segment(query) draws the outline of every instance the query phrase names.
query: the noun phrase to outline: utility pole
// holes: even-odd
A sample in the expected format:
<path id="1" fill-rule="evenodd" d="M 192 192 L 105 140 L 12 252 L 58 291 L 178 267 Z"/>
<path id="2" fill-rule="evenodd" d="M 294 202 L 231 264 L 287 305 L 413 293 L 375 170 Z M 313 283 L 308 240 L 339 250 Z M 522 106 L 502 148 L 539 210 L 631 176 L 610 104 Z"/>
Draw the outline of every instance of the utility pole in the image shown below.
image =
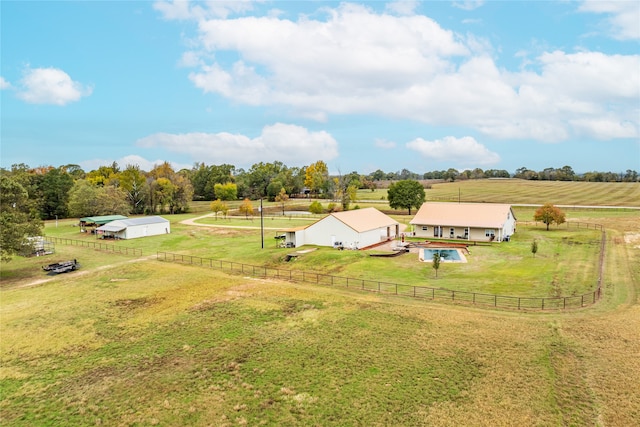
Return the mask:
<path id="1" fill-rule="evenodd" d="M 259 211 L 260 209 L 261 230 L 261 248 L 264 249 L 264 230 L 263 211 L 263 200 L 261 197 L 260 202 L 260 206 Z"/>

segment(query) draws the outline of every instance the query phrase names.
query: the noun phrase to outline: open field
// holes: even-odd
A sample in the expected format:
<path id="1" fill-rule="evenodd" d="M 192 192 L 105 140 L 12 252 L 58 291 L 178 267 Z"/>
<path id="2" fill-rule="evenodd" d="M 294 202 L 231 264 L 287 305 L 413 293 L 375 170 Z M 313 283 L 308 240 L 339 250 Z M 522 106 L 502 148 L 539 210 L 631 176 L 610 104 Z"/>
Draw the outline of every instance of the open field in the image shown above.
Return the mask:
<path id="1" fill-rule="evenodd" d="M 535 181 L 515 179 L 485 179 L 483 180 L 470 180 L 433 184 L 431 189 L 425 190 L 427 200 L 438 201 L 454 201 L 473 202 L 507 203 L 514 204 L 543 204 L 548 202 L 560 205 L 609 206 L 631 206 L 640 207 L 640 183 L 607 183 L 587 182 Z M 373 191 L 367 190 L 358 190 L 358 200 L 377 201 L 386 198 L 387 189 Z"/>
<path id="2" fill-rule="evenodd" d="M 358 251 L 321 250 L 285 264 L 271 232 L 266 234 L 265 250 L 260 249 L 259 230 L 188 226 L 180 223 L 197 215 L 171 215 L 172 235 L 110 243 L 143 249 L 143 257 L 124 256 L 75 246 L 57 245 L 55 259 L 78 258 L 83 267 L 77 272 L 50 277 L 39 269 L 49 258 L 16 258 L 0 268 L 0 419 L 3 426 L 111 425 L 218 426 L 256 425 L 381 426 L 543 426 L 554 425 L 633 426 L 640 417 L 640 304 L 640 211 L 568 210 L 568 220 L 603 224 L 608 231 L 602 301 L 585 309 L 558 313 L 506 312 L 228 274 L 205 268 L 158 262 L 151 256 L 156 250 L 223 258 L 260 265 L 328 269 L 350 275 L 375 275 L 414 280 L 416 274 L 441 286 L 460 286 L 469 273 L 487 287 L 504 285 L 491 277 L 536 273 L 509 282 L 534 284 L 540 278 L 539 292 L 554 292 L 558 289 L 545 287 L 558 275 L 563 283 L 589 288 L 595 274 L 591 242 L 600 236 L 592 230 L 519 226 L 516 240 L 500 246 L 501 257 L 495 257 L 495 247 L 472 247 L 467 275 L 452 265 L 442 265 L 437 281 L 429 264 L 418 265 L 412 253 L 391 259 L 373 259 Z M 49 235 L 95 241 L 95 236 L 82 235 L 70 220 L 46 226 Z M 532 237 L 541 238 L 539 252 L 534 260 L 529 251 Z M 521 222 L 531 217 L 532 208 L 518 208 L 515 213 Z"/>

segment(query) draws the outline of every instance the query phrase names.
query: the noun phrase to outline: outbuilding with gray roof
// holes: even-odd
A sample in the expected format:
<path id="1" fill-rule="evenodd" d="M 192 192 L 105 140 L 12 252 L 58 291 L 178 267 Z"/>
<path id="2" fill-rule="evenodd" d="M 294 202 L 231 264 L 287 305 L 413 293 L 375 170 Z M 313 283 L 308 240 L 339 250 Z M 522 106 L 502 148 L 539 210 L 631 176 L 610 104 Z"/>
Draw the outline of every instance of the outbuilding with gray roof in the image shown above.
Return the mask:
<path id="1" fill-rule="evenodd" d="M 170 222 L 165 218 L 158 216 L 143 217 L 130 219 L 112 221 L 96 229 L 97 233 L 101 238 L 130 239 L 170 233 Z"/>

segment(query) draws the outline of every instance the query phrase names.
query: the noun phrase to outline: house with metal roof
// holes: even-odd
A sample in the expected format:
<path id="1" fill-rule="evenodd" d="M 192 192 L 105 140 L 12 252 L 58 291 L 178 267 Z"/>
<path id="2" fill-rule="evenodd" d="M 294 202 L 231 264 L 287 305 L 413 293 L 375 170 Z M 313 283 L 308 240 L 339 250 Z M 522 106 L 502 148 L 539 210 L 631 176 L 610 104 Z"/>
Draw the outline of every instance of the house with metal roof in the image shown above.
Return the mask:
<path id="1" fill-rule="evenodd" d="M 477 203 L 457 203 L 425 202 L 410 222 L 412 226 L 416 237 L 458 239 L 476 241 L 508 241 L 515 232 L 517 220 L 510 204 Z"/>
<path id="2" fill-rule="evenodd" d="M 361 249 L 398 237 L 400 224 L 392 218 L 374 208 L 366 208 L 332 213 L 308 226 L 282 230 L 285 235 L 284 243 L 288 247 L 297 247 L 305 245 L 311 245 L 337 247 L 352 249 Z"/>
<path id="3" fill-rule="evenodd" d="M 130 239 L 170 233 L 170 222 L 166 219 L 159 216 L 144 217 L 129 219 L 117 220 L 110 222 L 97 228 L 96 232 L 101 238 Z"/>

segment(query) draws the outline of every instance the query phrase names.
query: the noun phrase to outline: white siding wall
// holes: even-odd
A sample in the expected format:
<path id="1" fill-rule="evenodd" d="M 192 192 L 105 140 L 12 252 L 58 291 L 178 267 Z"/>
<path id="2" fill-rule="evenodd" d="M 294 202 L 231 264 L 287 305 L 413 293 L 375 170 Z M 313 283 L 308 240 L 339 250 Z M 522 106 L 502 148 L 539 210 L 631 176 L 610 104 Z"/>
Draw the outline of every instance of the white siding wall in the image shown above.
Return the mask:
<path id="1" fill-rule="evenodd" d="M 129 226 L 123 231 L 124 237 L 122 238 L 129 239 L 138 238 L 157 235 L 165 234 L 170 232 L 170 222 L 162 222 L 164 223 L 145 224 L 139 225 Z"/>
<path id="2" fill-rule="evenodd" d="M 297 246 L 301 246 L 304 244 L 322 246 L 332 246 L 334 241 L 339 242 L 346 248 L 356 247 L 361 248 L 380 242 L 387 234 L 386 229 L 376 229 L 361 233 L 359 233 L 332 216 L 328 216 L 304 230 L 304 242 L 299 239 L 296 240 Z M 395 229 L 390 232 L 394 234 Z"/>

